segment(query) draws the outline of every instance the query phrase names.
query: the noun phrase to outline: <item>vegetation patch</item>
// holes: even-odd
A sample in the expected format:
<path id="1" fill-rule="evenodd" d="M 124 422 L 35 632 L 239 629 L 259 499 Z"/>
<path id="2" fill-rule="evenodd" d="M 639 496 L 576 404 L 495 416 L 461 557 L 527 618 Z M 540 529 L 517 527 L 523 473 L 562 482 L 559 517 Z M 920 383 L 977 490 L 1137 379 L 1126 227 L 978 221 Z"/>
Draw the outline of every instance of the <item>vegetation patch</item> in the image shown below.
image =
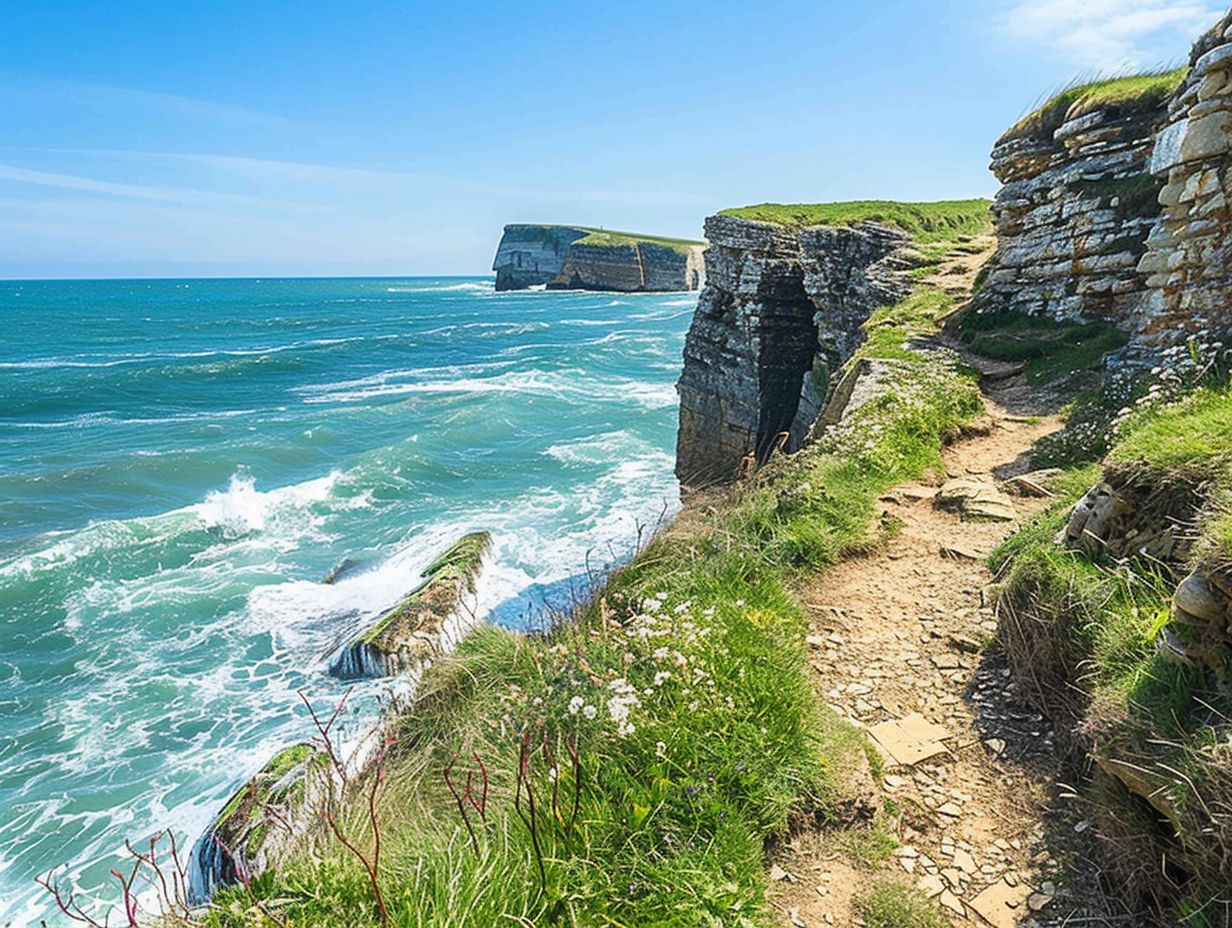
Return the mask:
<path id="1" fill-rule="evenodd" d="M 973 200 L 908 203 L 889 201 L 857 201 L 822 204 L 764 204 L 724 210 L 719 214 L 748 220 L 795 227 L 850 225 L 859 222 L 875 222 L 899 227 L 919 243 L 952 242 L 984 233 L 990 225 L 990 201 L 982 199 Z"/>
<path id="2" fill-rule="evenodd" d="M 1173 94 L 1188 75 L 1188 67 L 1181 67 L 1173 70 L 1149 71 L 1144 73 L 1073 84 L 1064 88 L 1039 107 L 1017 122 L 1002 138 L 1001 142 L 1020 137 L 1037 137 L 1050 140 L 1057 129 L 1066 122 L 1100 109 L 1118 107 L 1127 114 L 1159 107 Z"/>
<path id="3" fill-rule="evenodd" d="M 596 247 L 634 247 L 641 244 L 650 244 L 665 247 L 677 252 L 686 254 L 693 248 L 705 246 L 706 242 L 607 230 L 586 228 L 588 234 L 574 242 L 573 245 Z"/>
<path id="4" fill-rule="evenodd" d="M 882 880 L 854 898 L 854 907 L 861 917 L 866 928 L 945 928 L 949 924 L 921 891 L 900 881 Z"/>
<path id="5" fill-rule="evenodd" d="M 1209 925 L 1198 915 L 1232 880 L 1232 762 L 1226 747 L 1232 731 L 1232 694 L 1206 671 L 1167 658 L 1156 647 L 1157 638 L 1172 617 L 1171 601 L 1183 567 L 1132 555 L 1118 561 L 1064 549 L 1056 540 L 1078 498 L 1101 477 L 1115 482 L 1132 473 L 1156 494 L 1200 486 L 1213 504 L 1212 516 L 1198 522 L 1200 554 L 1223 547 L 1228 529 L 1221 503 L 1232 475 L 1231 391 L 1226 387 L 1205 387 L 1177 403 L 1146 406 L 1120 420 L 1106 469 L 1090 466 L 1070 470 L 1054 489 L 1059 492 L 1054 507 L 995 551 L 991 565 L 1003 579 L 998 598 L 999 633 L 1020 687 L 1057 726 L 1058 740 L 1079 770 L 1093 757 L 1098 768 L 1086 791 L 1097 825 L 1104 867 L 1132 905 L 1166 905 Z M 1175 520 L 1144 507 L 1135 516 L 1160 522 L 1159 530 L 1170 530 Z"/>
<path id="6" fill-rule="evenodd" d="M 955 324 L 954 332 L 974 351 L 985 356 L 1012 362 L 1025 362 L 1029 381 L 1035 384 L 1053 383 L 1081 373 L 1098 369 L 1107 354 L 1128 344 L 1128 336 L 1111 324 L 1099 322 L 1090 323 L 1062 322 L 1046 317 L 1019 312 L 977 313 L 965 313 Z"/>

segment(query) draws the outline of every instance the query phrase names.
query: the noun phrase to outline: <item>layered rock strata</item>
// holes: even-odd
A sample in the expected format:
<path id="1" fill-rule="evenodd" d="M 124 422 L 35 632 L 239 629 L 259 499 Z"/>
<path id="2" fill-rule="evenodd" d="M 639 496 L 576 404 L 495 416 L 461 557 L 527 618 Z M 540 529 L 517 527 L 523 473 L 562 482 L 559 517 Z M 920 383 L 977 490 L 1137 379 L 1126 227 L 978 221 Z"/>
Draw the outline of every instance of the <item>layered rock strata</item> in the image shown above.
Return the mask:
<path id="1" fill-rule="evenodd" d="M 331 662 L 330 673 L 343 679 L 406 675 L 416 680 L 435 659 L 450 650 L 478 621 L 475 597 L 477 580 L 490 545 L 490 533 L 480 532 L 465 535 L 424 571 L 422 585 L 343 648 Z"/>
<path id="2" fill-rule="evenodd" d="M 808 434 L 827 396 L 830 371 L 838 372 L 863 340 L 862 324 L 876 308 L 897 302 L 910 291 L 909 269 L 916 263 L 907 234 L 898 228 L 875 223 L 797 228 L 720 215 L 706 219 L 705 285 L 686 340 L 683 371 L 678 386 L 681 404 L 677 448 L 677 473 L 684 484 L 694 486 L 731 479 L 777 450 L 795 450 Z"/>
<path id="3" fill-rule="evenodd" d="M 1161 185 L 1149 171 L 1154 131 L 1164 120 L 1166 103 L 1157 96 L 1149 96 L 1090 108 L 1080 100 L 1068 109 L 1046 108 L 1005 134 L 993 149 L 991 169 L 1004 185 L 996 197 L 993 209 L 999 244 L 975 305 L 980 312 L 1016 311 L 1067 321 L 1106 321 L 1131 329 L 1147 286 L 1138 265 L 1159 212 L 1158 196 Z"/>
<path id="4" fill-rule="evenodd" d="M 499 291 L 525 289 L 534 286 L 544 286 L 549 289 L 573 289 L 624 292 L 668 292 L 700 289 L 703 271 L 702 244 L 602 231 L 580 227 L 517 224 L 506 226 L 493 265 L 497 275 L 495 288 Z"/>
<path id="5" fill-rule="evenodd" d="M 1167 124 L 1156 137 L 1149 170 L 1164 185 L 1159 196 L 1163 212 L 1148 241 L 1148 250 L 1137 266 L 1150 290 L 1140 325 L 1149 344 L 1179 344 L 1190 336 L 1207 334 L 1212 339 L 1224 338 L 1232 327 L 1232 216 L 1227 199 L 1232 195 L 1232 12 L 1194 46 L 1189 74 L 1170 104 Z"/>

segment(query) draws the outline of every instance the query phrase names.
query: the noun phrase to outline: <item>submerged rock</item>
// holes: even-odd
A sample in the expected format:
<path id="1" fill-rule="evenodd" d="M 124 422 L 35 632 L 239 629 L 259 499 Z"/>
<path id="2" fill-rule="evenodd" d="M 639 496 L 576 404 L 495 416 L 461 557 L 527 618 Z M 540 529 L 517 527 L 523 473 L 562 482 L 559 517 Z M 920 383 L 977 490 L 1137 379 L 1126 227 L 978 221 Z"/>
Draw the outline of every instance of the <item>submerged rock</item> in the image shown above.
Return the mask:
<path id="1" fill-rule="evenodd" d="M 423 584 L 343 648 L 331 663 L 330 674 L 343 679 L 389 676 L 406 673 L 418 675 L 437 657 L 451 649 L 477 621 L 475 597 L 477 580 L 490 545 L 490 533 L 477 532 L 466 535 L 445 552 L 423 572 Z"/>

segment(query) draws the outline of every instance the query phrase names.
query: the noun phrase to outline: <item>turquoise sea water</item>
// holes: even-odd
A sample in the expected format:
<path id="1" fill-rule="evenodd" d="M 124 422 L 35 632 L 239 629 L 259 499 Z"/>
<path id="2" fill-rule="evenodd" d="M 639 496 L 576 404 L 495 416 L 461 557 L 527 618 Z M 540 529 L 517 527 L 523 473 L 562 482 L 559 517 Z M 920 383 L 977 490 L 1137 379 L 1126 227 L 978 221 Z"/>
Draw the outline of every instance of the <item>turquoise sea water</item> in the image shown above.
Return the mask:
<path id="1" fill-rule="evenodd" d="M 61 863 L 87 893 L 103 885 L 122 843 L 170 825 L 191 842 L 238 784 L 277 749 L 309 731 L 294 694 L 301 688 L 324 702 L 342 690 L 325 672 L 328 652 L 340 637 L 397 600 L 435 553 L 469 529 L 494 531 L 495 562 L 482 578 L 481 597 L 493 620 L 517 626 L 581 591 L 586 571 L 628 555 L 639 534 L 678 504 L 672 469 L 680 350 L 695 299 L 687 294 L 494 293 L 489 279 L 351 279 L 347 280 L 0 282 L 0 875 L 0 925 L 32 923 L 44 906 L 31 878 Z M 371 717 L 381 685 L 365 684 L 349 724 L 357 728 Z M 350 564 L 333 586 L 319 581 L 344 560 Z"/>

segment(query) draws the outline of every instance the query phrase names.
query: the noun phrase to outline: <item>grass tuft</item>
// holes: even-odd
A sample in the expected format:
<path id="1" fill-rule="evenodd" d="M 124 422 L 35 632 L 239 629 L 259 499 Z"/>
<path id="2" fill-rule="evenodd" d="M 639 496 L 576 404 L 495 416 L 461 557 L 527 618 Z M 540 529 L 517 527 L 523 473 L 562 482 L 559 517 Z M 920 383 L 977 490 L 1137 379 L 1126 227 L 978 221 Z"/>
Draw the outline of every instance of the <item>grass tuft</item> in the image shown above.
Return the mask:
<path id="1" fill-rule="evenodd" d="M 1118 106 L 1137 111 L 1160 106 L 1181 85 L 1188 73 L 1188 67 L 1174 69 L 1150 71 L 1143 73 L 1076 83 L 1063 89 L 1038 108 L 1020 120 L 1002 137 L 1001 141 L 1031 136 L 1049 139 L 1062 124 L 1101 108 Z"/>
<path id="2" fill-rule="evenodd" d="M 946 928 L 947 922 L 922 892 L 904 883 L 893 880 L 882 880 L 854 898 L 854 906 L 861 916 L 866 928 Z"/>

